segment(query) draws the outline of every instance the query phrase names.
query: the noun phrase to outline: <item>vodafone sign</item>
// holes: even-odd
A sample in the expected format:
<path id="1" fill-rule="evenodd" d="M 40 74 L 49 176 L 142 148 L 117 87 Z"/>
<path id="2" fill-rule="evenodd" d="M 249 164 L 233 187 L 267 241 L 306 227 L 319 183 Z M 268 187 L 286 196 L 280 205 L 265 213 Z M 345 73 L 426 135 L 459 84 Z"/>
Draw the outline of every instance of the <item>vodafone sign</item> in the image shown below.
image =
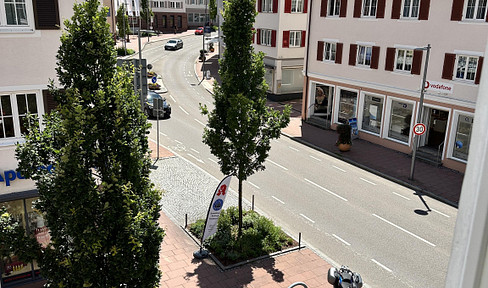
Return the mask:
<path id="1" fill-rule="evenodd" d="M 425 89 L 427 92 L 431 92 L 447 94 L 452 94 L 453 92 L 453 85 L 446 83 L 431 81 L 426 81 L 425 85 Z"/>

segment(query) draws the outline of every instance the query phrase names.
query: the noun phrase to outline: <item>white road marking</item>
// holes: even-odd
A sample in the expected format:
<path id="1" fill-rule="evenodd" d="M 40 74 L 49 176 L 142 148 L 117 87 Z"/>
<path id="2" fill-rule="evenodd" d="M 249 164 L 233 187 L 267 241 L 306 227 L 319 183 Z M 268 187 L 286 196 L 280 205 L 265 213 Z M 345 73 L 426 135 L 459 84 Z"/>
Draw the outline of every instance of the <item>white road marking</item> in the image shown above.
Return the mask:
<path id="1" fill-rule="evenodd" d="M 289 146 L 290 149 L 295 151 L 298 152 L 299 152 L 299 150 L 293 147 Z"/>
<path id="2" fill-rule="evenodd" d="M 174 102 L 176 103 L 177 102 L 173 96 L 171 94 L 170 97 L 173 101 Z"/>
<path id="3" fill-rule="evenodd" d="M 214 163 L 218 165 L 218 162 L 216 160 L 209 158 L 207 159 Z"/>
<path id="4" fill-rule="evenodd" d="M 309 221 L 313 223 L 315 223 L 315 221 L 309 218 L 303 214 L 300 213 L 299 215 L 303 217 Z"/>
<path id="5" fill-rule="evenodd" d="M 271 197 L 282 204 L 284 204 L 286 203 L 274 196 Z"/>
<path id="6" fill-rule="evenodd" d="M 322 161 L 322 160 L 313 156 L 309 155 L 310 157 L 311 158 L 318 161 Z"/>
<path id="7" fill-rule="evenodd" d="M 305 178 L 304 180 L 317 187 L 327 192 L 332 195 L 337 197 L 342 200 L 347 202 L 348 200 L 345 198 L 319 185 Z"/>
<path id="8" fill-rule="evenodd" d="M 351 244 L 341 238 L 335 234 L 332 234 L 333 238 L 334 237 L 343 243 L 348 246 L 351 246 Z"/>
<path id="9" fill-rule="evenodd" d="M 334 165 L 332 165 L 332 167 L 343 172 L 346 172 L 346 170 L 340 168 Z"/>
<path id="10" fill-rule="evenodd" d="M 385 270 L 391 273 L 393 271 L 387 267 L 376 260 L 375 259 L 371 259 L 372 263 L 373 262 Z"/>
<path id="11" fill-rule="evenodd" d="M 189 115 L 189 113 L 184 109 L 180 106 L 178 106 L 185 114 Z"/>
<path id="12" fill-rule="evenodd" d="M 173 140 L 179 144 L 183 144 L 183 143 L 177 140 Z"/>
<path id="13" fill-rule="evenodd" d="M 205 162 L 200 159 L 189 153 L 187 153 L 187 155 L 193 158 L 197 161 L 203 164 Z"/>
<path id="14" fill-rule="evenodd" d="M 441 212 L 434 209 L 431 209 L 432 211 L 437 213 L 448 218 L 450 218 L 450 216 Z"/>
<path id="15" fill-rule="evenodd" d="M 160 132 L 160 134 L 166 137 L 168 136 L 162 132 Z"/>
<path id="16" fill-rule="evenodd" d="M 407 200 L 411 200 L 411 199 L 402 195 L 395 192 L 391 192 L 394 194 L 398 196 Z"/>
<path id="17" fill-rule="evenodd" d="M 195 121 L 203 126 L 205 126 L 207 125 L 197 119 L 194 119 Z"/>
<path id="18" fill-rule="evenodd" d="M 395 227 L 412 236 L 434 247 L 436 247 L 436 245 L 428 241 L 413 233 L 391 222 L 375 214 L 372 214 L 372 215 L 385 222 Z"/>
<path id="19" fill-rule="evenodd" d="M 192 148 L 189 149 L 195 152 L 195 153 L 200 154 L 200 152 Z"/>
<path id="20" fill-rule="evenodd" d="M 249 181 L 247 181 L 249 184 L 257 189 L 260 189 L 260 187 L 253 183 Z"/>
<path id="21" fill-rule="evenodd" d="M 287 168 L 273 161 L 268 159 L 267 161 L 285 170 L 289 170 Z"/>
<path id="22" fill-rule="evenodd" d="M 366 179 L 360 177 L 361 180 L 368 183 L 376 186 L 377 184 Z"/>

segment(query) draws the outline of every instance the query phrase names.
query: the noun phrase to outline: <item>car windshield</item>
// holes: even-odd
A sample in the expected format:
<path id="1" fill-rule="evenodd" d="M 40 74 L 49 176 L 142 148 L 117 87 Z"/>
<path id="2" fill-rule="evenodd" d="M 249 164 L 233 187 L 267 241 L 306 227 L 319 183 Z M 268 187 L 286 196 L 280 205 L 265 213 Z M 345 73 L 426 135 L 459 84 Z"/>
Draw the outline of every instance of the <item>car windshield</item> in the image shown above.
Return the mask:
<path id="1" fill-rule="evenodd" d="M 149 104 L 153 104 L 153 102 L 155 98 L 162 99 L 162 98 L 159 94 L 155 93 L 149 93 L 147 96 L 147 101 Z"/>
<path id="2" fill-rule="evenodd" d="M 168 43 L 176 43 L 176 40 L 169 40 Z"/>

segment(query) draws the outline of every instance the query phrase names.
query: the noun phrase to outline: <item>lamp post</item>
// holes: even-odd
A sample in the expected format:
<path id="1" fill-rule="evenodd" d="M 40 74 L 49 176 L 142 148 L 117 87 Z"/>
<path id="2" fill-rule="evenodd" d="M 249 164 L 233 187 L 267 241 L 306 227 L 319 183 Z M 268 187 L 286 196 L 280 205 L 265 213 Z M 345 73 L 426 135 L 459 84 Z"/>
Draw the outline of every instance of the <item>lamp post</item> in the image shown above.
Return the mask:
<path id="1" fill-rule="evenodd" d="M 202 47 L 203 51 L 202 58 L 202 82 L 205 78 L 205 38 L 207 23 L 207 11 L 208 1 L 205 1 L 205 12 L 204 25 L 204 29 L 202 37 Z"/>
<path id="2" fill-rule="evenodd" d="M 425 88 L 426 78 L 428 66 L 429 59 L 431 46 L 429 43 L 426 47 L 416 48 L 414 49 L 417 50 L 427 50 L 426 55 L 424 69 L 422 82 L 420 96 L 419 107 L 419 111 L 417 117 L 417 123 L 422 123 L 423 121 L 423 105 Z M 413 139 L 413 143 L 412 160 L 410 174 L 409 179 L 412 180 L 414 179 L 414 174 L 416 154 L 417 149 L 420 136 L 414 134 Z"/>

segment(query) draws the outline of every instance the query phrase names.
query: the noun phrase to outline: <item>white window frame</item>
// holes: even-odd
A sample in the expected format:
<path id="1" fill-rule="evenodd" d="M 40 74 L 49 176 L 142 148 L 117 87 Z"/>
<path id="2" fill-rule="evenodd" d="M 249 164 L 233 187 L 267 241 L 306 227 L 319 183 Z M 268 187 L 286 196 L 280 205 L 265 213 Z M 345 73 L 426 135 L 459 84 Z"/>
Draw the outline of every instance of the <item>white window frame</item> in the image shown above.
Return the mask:
<path id="1" fill-rule="evenodd" d="M 472 21 L 479 21 L 484 22 L 486 18 L 486 14 L 488 9 L 488 5 L 485 1 L 484 13 L 479 17 L 480 2 L 486 0 L 465 0 L 463 12 L 463 20 Z M 474 1 L 473 15 L 472 15 L 469 19 L 467 14 L 468 12 L 468 6 L 470 3 L 470 1 Z"/>
<path id="2" fill-rule="evenodd" d="M 366 92 L 362 91 L 360 94 L 360 98 L 357 100 L 359 101 L 358 106 L 358 126 L 360 130 L 366 133 L 380 137 L 383 133 L 386 105 L 387 107 L 385 98 L 386 99 L 385 95 L 370 92 Z M 380 123 L 380 129 L 379 133 L 377 133 L 367 130 L 363 129 L 362 125 L 363 121 L 364 113 L 364 102 L 367 96 L 371 96 L 377 98 L 381 98 L 382 102 L 381 119 L 379 119 Z"/>
<path id="3" fill-rule="evenodd" d="M 336 58 L 337 47 L 337 43 L 336 42 L 324 41 L 324 46 L 323 59 L 321 59 L 325 62 L 335 62 Z"/>
<path id="4" fill-rule="evenodd" d="M 358 44 L 357 49 L 356 65 L 360 67 L 370 67 L 372 59 L 372 47 L 374 46 L 370 45 Z M 366 61 L 368 61 L 367 57 L 368 53 L 369 50 L 369 63 Z M 361 51 L 362 48 L 364 48 L 364 51 Z"/>
<path id="5" fill-rule="evenodd" d="M 453 80 L 462 81 L 471 83 L 475 83 L 474 82 L 476 78 L 476 74 L 478 69 L 479 60 L 479 56 L 474 55 L 458 54 L 456 56 L 456 60 L 454 70 Z M 461 78 L 457 77 L 457 73 L 459 66 L 459 61 L 461 57 L 466 57 L 466 63 L 465 67 L 464 76 Z M 466 70 L 469 63 L 470 59 L 476 59 L 476 65 L 474 69 L 473 78 L 474 79 L 467 79 L 468 74 Z"/>
<path id="6" fill-rule="evenodd" d="M 395 54 L 395 58 L 394 69 L 396 72 L 409 73 L 411 72 L 413 61 L 413 49 L 407 48 L 396 48 Z M 402 68 L 401 69 L 397 68 L 399 58 L 400 50 L 405 52 L 402 58 L 403 60 Z M 411 52 L 411 56 L 410 69 L 406 69 L 407 53 L 410 52 Z"/>
<path id="7" fill-rule="evenodd" d="M 304 0 L 291 0 L 291 13 L 303 13 Z"/>
<path id="8" fill-rule="evenodd" d="M 339 17 L 340 14 L 341 0 L 329 0 L 328 3 L 327 12 L 327 16 L 338 17 Z"/>
<path id="9" fill-rule="evenodd" d="M 290 31 L 289 43 L 289 47 L 301 47 L 301 40 L 302 31 Z"/>
<path id="10" fill-rule="evenodd" d="M 454 110 L 453 113 L 451 128 L 448 147 L 447 148 L 447 157 L 463 163 L 467 163 L 467 160 L 461 159 L 462 158 L 457 158 L 453 155 L 453 151 L 455 146 L 456 133 L 458 128 L 458 121 L 459 117 L 465 116 L 469 117 L 474 118 L 474 113 L 458 110 Z"/>
<path id="11" fill-rule="evenodd" d="M 413 124 L 415 120 L 413 119 L 415 118 L 414 111 L 416 111 L 416 103 L 415 101 L 407 100 L 402 98 L 392 97 L 388 97 L 387 100 L 386 107 L 384 115 L 383 132 L 382 137 L 391 141 L 408 146 L 410 146 L 410 144 L 412 137 Z M 391 117 L 392 107 L 393 101 L 403 102 L 404 103 L 411 104 L 413 105 L 412 110 L 412 115 L 410 123 L 410 129 L 407 142 L 404 142 L 400 140 L 393 138 L 392 138 L 388 135 L 389 133 L 389 129 L 391 121 Z"/>
<path id="12" fill-rule="evenodd" d="M 363 0 L 362 12 L 362 16 L 365 17 L 371 17 L 376 18 L 377 8 L 378 1 L 376 0 Z"/>
<path id="13" fill-rule="evenodd" d="M 272 30 L 270 29 L 261 29 L 260 34 L 260 45 L 266 46 L 270 46 L 271 47 Z"/>
<path id="14" fill-rule="evenodd" d="M 358 106 L 360 95 L 360 91 L 358 90 L 343 87 L 337 86 L 335 90 L 336 95 L 334 95 L 334 106 L 333 119 L 334 123 L 338 124 L 342 124 L 342 122 L 339 122 L 339 110 L 341 102 L 341 93 L 339 93 L 343 90 L 350 92 L 356 93 L 356 101 L 354 109 L 355 109 L 354 114 L 353 116 L 357 118 L 358 112 Z"/>
<path id="15" fill-rule="evenodd" d="M 25 0 L 25 5 L 27 24 L 25 25 L 8 25 L 7 22 L 5 3 L 7 1 L 11 2 L 16 0 L 0 0 L 0 33 L 17 33 L 34 32 L 35 28 L 34 24 L 34 20 L 32 0 Z"/>
<path id="16" fill-rule="evenodd" d="M 273 11 L 273 0 L 263 0 L 262 3 L 261 12 L 268 13 L 272 13 Z"/>
<path id="17" fill-rule="evenodd" d="M 404 0 L 402 1 L 401 18 L 404 19 L 418 19 L 418 18 L 420 11 L 420 2 L 421 0 Z M 405 6 L 408 2 L 408 15 L 405 16 L 405 12 L 406 6 Z M 414 9 L 415 6 L 412 4 L 416 1 L 417 1 L 416 11 Z M 414 13 L 415 11 L 416 15 L 417 16 L 412 16 Z"/>

